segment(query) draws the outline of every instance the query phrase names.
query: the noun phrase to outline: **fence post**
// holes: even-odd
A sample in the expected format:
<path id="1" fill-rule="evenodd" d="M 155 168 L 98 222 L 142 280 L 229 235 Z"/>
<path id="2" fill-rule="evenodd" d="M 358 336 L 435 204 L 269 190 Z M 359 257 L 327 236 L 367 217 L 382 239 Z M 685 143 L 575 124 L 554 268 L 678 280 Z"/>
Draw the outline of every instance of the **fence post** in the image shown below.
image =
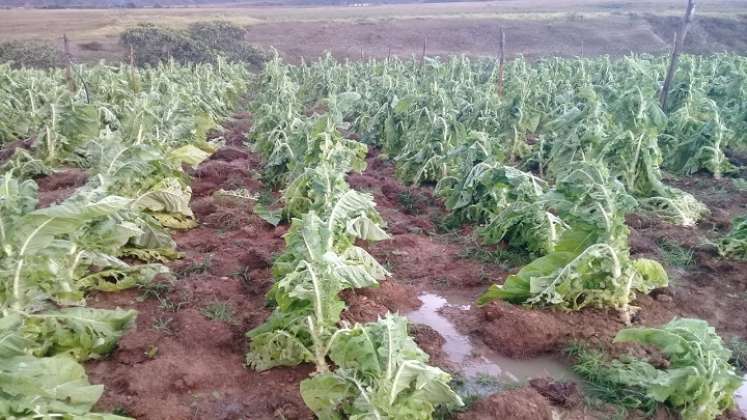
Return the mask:
<path id="1" fill-rule="evenodd" d="M 684 43 L 685 38 L 690 26 L 694 12 L 695 6 L 695 0 L 688 0 L 687 8 L 679 32 L 675 32 L 675 40 L 670 63 L 662 89 L 660 96 L 660 104 L 662 109 L 666 114 L 667 110 L 667 103 L 670 87 Z"/>
<path id="2" fill-rule="evenodd" d="M 74 93 L 76 90 L 76 86 L 75 81 L 73 77 L 72 62 L 72 57 L 69 48 L 69 41 L 67 36 L 63 33 L 63 44 L 65 65 L 65 69 L 64 76 L 67 82 L 69 90 Z"/>
<path id="3" fill-rule="evenodd" d="M 505 31 L 501 26 L 500 31 L 499 54 L 499 64 L 498 87 L 498 95 L 503 97 L 504 89 L 504 80 L 505 58 Z"/>

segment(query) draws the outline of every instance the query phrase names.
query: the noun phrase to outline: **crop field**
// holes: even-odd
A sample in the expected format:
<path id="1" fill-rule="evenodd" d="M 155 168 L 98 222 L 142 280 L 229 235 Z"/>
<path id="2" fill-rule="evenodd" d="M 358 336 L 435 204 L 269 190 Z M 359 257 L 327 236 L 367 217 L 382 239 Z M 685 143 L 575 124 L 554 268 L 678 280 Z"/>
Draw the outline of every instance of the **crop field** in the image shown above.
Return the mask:
<path id="1" fill-rule="evenodd" d="M 221 59 L 212 64 L 148 66 L 76 65 L 54 70 L 0 68 L 0 418 L 81 419 L 544 419 L 745 419 L 747 356 L 747 57 L 731 53 L 682 56 L 665 107 L 658 98 L 670 58 L 650 55 L 612 57 L 493 60 L 462 56 L 339 60 L 330 55 L 292 65 L 276 54 L 256 73 Z"/>

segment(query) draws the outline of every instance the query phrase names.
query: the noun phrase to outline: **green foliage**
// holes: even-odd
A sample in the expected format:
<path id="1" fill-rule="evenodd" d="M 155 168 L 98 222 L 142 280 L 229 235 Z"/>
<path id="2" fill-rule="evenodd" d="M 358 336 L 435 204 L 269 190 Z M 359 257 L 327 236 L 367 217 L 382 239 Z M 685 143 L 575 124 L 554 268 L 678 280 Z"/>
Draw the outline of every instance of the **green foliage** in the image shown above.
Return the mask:
<path id="1" fill-rule="evenodd" d="M 61 66 L 63 62 L 63 58 L 61 52 L 52 45 L 40 42 L 18 41 L 6 41 L 0 43 L 0 64 L 4 63 L 8 63 L 15 68 L 32 68 L 47 69 Z"/>
<path id="2" fill-rule="evenodd" d="M 224 302 L 212 302 L 201 309 L 201 313 L 208 318 L 212 320 L 227 322 L 232 321 L 233 315 L 233 310 L 232 306 L 228 303 Z"/>
<path id="3" fill-rule="evenodd" d="M 747 341 L 741 338 L 737 337 L 731 337 L 726 343 L 727 348 L 731 351 L 732 355 L 731 361 L 738 371 L 743 373 L 747 372 Z"/>
<path id="4" fill-rule="evenodd" d="M 122 419 L 113 415 L 90 413 L 103 388 L 89 385 L 79 361 L 106 356 L 134 321 L 135 311 L 85 309 L 85 293 L 90 290 L 115 291 L 140 285 L 152 285 L 155 276 L 168 271 L 159 264 L 128 264 L 119 257 L 132 256 L 147 262 L 162 262 L 179 256 L 166 227 L 185 228 L 195 223 L 188 205 L 191 195 L 183 165 L 195 165 L 208 157 L 215 147 L 206 142 L 207 129 L 215 126 L 234 104 L 243 85 L 244 68 L 222 64 L 218 75 L 211 66 L 179 67 L 174 65 L 141 71 L 125 67 L 79 67 L 79 74 L 90 84 L 70 90 L 61 71 L 14 70 L 0 65 L 0 77 L 8 83 L 0 84 L 0 145 L 21 138 L 32 138 L 27 147 L 16 149 L 3 164 L 0 179 L 0 360 L 0 418 L 23 418 L 34 416 L 61 418 Z M 29 176 L 53 172 L 60 165 L 81 167 L 87 171 L 87 182 L 62 203 L 39 209 L 37 187 Z"/>
<path id="5" fill-rule="evenodd" d="M 189 25 L 188 29 L 189 37 L 202 43 L 225 58 L 230 62 L 246 63 L 258 69 L 267 60 L 267 55 L 262 51 L 250 45 L 246 39 L 246 31 L 242 28 L 228 21 L 219 21 L 196 22 Z"/>
<path id="6" fill-rule="evenodd" d="M 726 257 L 744 260 L 747 260 L 747 217 L 739 217 L 733 221 L 731 231 L 720 240 L 717 245 L 720 254 Z"/>
<path id="7" fill-rule="evenodd" d="M 120 44 L 127 49 L 126 54 L 130 55 L 130 48 L 133 53 L 135 62 L 139 65 L 149 65 L 153 66 L 172 58 L 180 64 L 211 62 L 214 58 L 209 48 L 200 42 L 191 38 L 187 32 L 161 27 L 151 23 L 141 23 L 120 33 Z"/>
<path id="8" fill-rule="evenodd" d="M 380 151 L 379 158 L 393 161 L 398 178 L 409 184 L 436 183 L 436 191 L 451 212 L 447 224 L 477 223 L 481 241 L 529 253 L 534 260 L 481 297 L 480 304 L 500 297 L 516 303 L 574 309 L 590 306 L 617 308 L 630 324 L 635 296 L 667 285 L 666 272 L 657 261 L 631 258 L 624 216 L 633 211 L 651 212 L 668 222 L 691 227 L 709 211 L 691 195 L 663 183 L 662 168 L 684 173 L 706 170 L 717 176 L 729 169 L 724 150 L 745 145 L 744 128 L 744 78 L 747 60 L 729 54 L 706 58 L 682 57 L 690 71 L 676 80 L 670 110 L 661 110 L 657 99 L 667 60 L 645 57 L 540 60 L 530 64 L 521 58 L 507 63 L 505 91 L 499 96 L 495 88 L 497 72 L 494 63 L 458 57 L 449 59 L 397 60 L 340 63 L 328 56 L 308 65 L 286 66 L 276 55 L 257 79 L 251 110 L 255 122 L 248 136 L 265 161 L 265 182 L 283 188 L 283 214 L 259 206 L 262 215 L 273 222 L 292 220 L 286 251 L 272 267 L 277 281 L 268 298 L 277 307 L 268 323 L 249 333 L 252 342 L 248 362 L 261 369 L 306 361 L 316 363 L 317 373 L 302 389 L 307 404 L 322 418 L 388 416 L 397 407 L 376 398 L 380 383 L 366 382 L 375 364 L 367 359 L 349 368 L 331 352 L 338 334 L 367 330 L 365 326 L 339 328 L 342 303 L 335 295 L 341 290 L 355 285 L 328 271 L 329 262 L 340 258 L 363 232 L 378 232 L 379 219 L 371 210 L 353 231 L 344 223 L 332 223 L 334 204 L 354 196 L 362 203 L 366 195 L 352 192 L 344 179 L 347 172 L 364 170 L 366 149 L 361 144 L 345 139 L 342 133 L 353 132 Z M 311 250 L 321 250 L 322 259 Z M 365 349 L 365 339 L 356 340 Z"/>
<path id="9" fill-rule="evenodd" d="M 404 318 L 390 314 L 376 322 L 339 329 L 329 342 L 329 356 L 338 368 L 333 372 L 323 372 L 303 381 L 301 385 L 301 393 L 305 402 L 319 418 L 332 419 L 350 418 L 355 419 L 374 418 L 431 419 L 437 406 L 459 406 L 463 404 L 459 396 L 449 388 L 450 375 L 426 364 L 428 357 L 407 334 L 407 323 Z"/>
<path id="10" fill-rule="evenodd" d="M 24 418 L 34 416 L 43 416 L 67 418 L 81 418 L 103 420 L 122 420 L 126 418 L 113 415 L 92 413 L 91 410 L 103 392 L 103 385 L 89 385 L 83 366 L 66 354 L 40 358 L 20 354 L 12 356 L 4 355 L 0 360 L 0 390 L 2 394 L 0 401 L 0 415 L 5 418 Z"/>
<path id="11" fill-rule="evenodd" d="M 407 335 L 407 324 L 403 318 L 389 316 L 378 322 L 349 328 L 340 318 L 346 303 L 340 298 L 340 292 L 346 289 L 377 286 L 389 273 L 356 242 L 388 239 L 371 195 L 352 190 L 345 180 L 347 172 L 360 172 L 365 169 L 367 148 L 364 144 L 343 137 L 339 128 L 360 104 L 360 95 L 348 92 L 329 95 L 319 102 L 330 111 L 320 116 L 303 114 L 303 105 L 296 100 L 296 88 L 277 60 L 268 64 L 260 79 L 260 87 L 251 110 L 256 120 L 250 135 L 256 149 L 266 160 L 265 176 L 268 183 L 284 186 L 282 201 L 285 206 L 279 214 L 264 203 L 254 211 L 274 225 L 282 217 L 291 221 L 291 226 L 285 236 L 286 250 L 274 261 L 273 272 L 276 282 L 268 294 L 268 300 L 275 310 L 265 323 L 247 333 L 250 343 L 247 364 L 259 370 L 310 362 L 316 365 L 316 375 L 302 383 L 301 392 L 307 405 L 321 418 L 398 418 L 431 419 L 438 405 L 461 405 L 461 399 L 448 387 L 449 375 L 425 364 L 427 357 Z M 371 338 L 368 342 L 362 342 L 362 336 Z"/>
<path id="12" fill-rule="evenodd" d="M 135 62 L 139 65 L 149 65 L 154 66 L 166 60 L 172 59 L 181 64 L 216 63 L 219 56 L 224 57 L 227 61 L 244 63 L 257 67 L 265 61 L 265 55 L 259 50 L 249 45 L 245 40 L 245 30 L 226 21 L 194 22 L 185 30 L 181 30 L 164 27 L 151 23 L 142 23 L 126 30 L 120 34 L 120 44 L 127 48 L 128 60 L 131 48 Z"/>
<path id="13" fill-rule="evenodd" d="M 575 354 L 579 361 L 575 369 L 598 389 L 609 390 L 606 396 L 634 408 L 646 407 L 653 408 L 654 403 L 665 403 L 677 409 L 684 420 L 713 419 L 734 405 L 734 393 L 741 384 L 741 379 L 728 362 L 731 354 L 713 328 L 704 321 L 692 319 L 676 319 L 660 328 L 631 328 L 620 331 L 615 338 L 615 342 L 634 342 L 655 347 L 670 361 L 666 368 L 658 368 L 645 361 L 631 357 L 609 361 L 596 352 Z"/>
<path id="14" fill-rule="evenodd" d="M 654 413 L 657 403 L 648 397 L 643 386 L 638 383 L 629 383 L 622 379 L 624 370 L 638 366 L 642 370 L 650 369 L 648 363 L 634 358 L 624 357 L 620 360 L 610 360 L 606 354 L 598 350 L 588 348 L 576 343 L 568 349 L 568 353 L 574 360 L 573 370 L 584 379 L 584 390 L 593 398 L 619 406 L 625 409 L 634 409 L 641 410 L 650 416 Z"/>
<path id="15" fill-rule="evenodd" d="M 693 264 L 694 254 L 693 250 L 685 248 L 665 239 L 658 242 L 664 261 L 671 266 L 680 267 L 686 267 Z"/>
<path id="16" fill-rule="evenodd" d="M 621 184 L 611 179 L 601 165 L 580 162 L 570 166 L 559 178 L 556 186 L 542 198 L 548 207 L 554 209 L 569 226 L 555 242 L 548 253 L 525 266 L 516 274 L 508 276 L 504 284 L 491 286 L 478 300 L 478 304 L 485 304 L 496 299 L 531 305 L 552 306 L 575 310 L 588 306 L 618 308 L 625 319 L 630 320 L 629 305 L 637 292 L 647 293 L 655 288 L 667 286 L 667 274 L 658 262 L 644 259 L 630 260 L 628 253 L 628 230 L 624 223 L 624 214 L 635 206 L 635 201 L 625 193 Z"/>

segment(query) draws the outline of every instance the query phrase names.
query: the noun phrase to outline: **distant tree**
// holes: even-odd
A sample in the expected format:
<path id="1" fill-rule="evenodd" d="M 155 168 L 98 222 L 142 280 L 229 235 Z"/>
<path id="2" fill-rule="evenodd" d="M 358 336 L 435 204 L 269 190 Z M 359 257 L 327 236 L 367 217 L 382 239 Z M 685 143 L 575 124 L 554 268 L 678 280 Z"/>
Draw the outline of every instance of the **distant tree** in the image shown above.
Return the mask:
<path id="1" fill-rule="evenodd" d="M 221 20 L 211 22 L 200 22 L 190 25 L 187 30 L 176 30 L 171 28 L 161 27 L 151 23 L 140 24 L 124 31 L 120 36 L 120 44 L 125 47 L 128 60 L 131 49 L 138 65 L 155 65 L 162 61 L 172 58 L 181 63 L 191 63 L 214 62 L 219 55 L 224 57 L 230 61 L 243 62 L 256 66 L 261 65 L 266 59 L 266 55 L 261 51 L 251 46 L 245 41 L 245 29 Z"/>

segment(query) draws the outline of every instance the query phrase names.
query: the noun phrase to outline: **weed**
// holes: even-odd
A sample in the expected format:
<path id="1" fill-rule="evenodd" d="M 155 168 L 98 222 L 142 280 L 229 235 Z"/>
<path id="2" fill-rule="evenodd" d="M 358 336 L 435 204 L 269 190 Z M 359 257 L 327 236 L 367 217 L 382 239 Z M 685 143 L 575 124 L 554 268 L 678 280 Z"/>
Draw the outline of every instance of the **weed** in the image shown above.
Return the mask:
<path id="1" fill-rule="evenodd" d="M 175 333 L 171 326 L 172 321 L 173 323 L 173 318 L 167 317 L 159 317 L 154 320 L 152 327 L 156 330 L 166 335 L 172 335 Z"/>
<path id="2" fill-rule="evenodd" d="M 587 396 L 592 399 L 598 399 L 618 407 L 619 413 L 626 413 L 626 409 L 639 409 L 649 414 L 653 413 L 657 406 L 656 401 L 650 398 L 643 388 L 626 385 L 619 381 L 620 369 L 612 364 L 608 355 L 600 350 L 590 348 L 583 344 L 573 342 L 564 352 L 574 361 L 573 370 L 584 379 L 583 387 Z M 614 418 L 626 418 L 622 415 Z"/>
<path id="3" fill-rule="evenodd" d="M 158 352 L 158 347 L 154 345 L 150 345 L 146 351 L 145 350 L 144 355 L 150 359 L 154 359 L 157 356 Z"/>
<path id="4" fill-rule="evenodd" d="M 473 241 L 471 244 L 465 246 L 460 252 L 459 256 L 462 258 L 475 260 L 484 264 L 500 264 L 507 268 L 512 268 L 525 265 L 530 261 L 531 257 L 528 253 L 523 253 L 515 250 L 498 248 L 493 250 L 489 248 L 484 247 Z"/>
<path id="5" fill-rule="evenodd" d="M 482 373 L 478 374 L 475 380 L 476 383 L 481 386 L 496 386 L 500 383 L 497 377 L 490 375 L 486 373 Z"/>
<path id="6" fill-rule="evenodd" d="M 425 199 L 420 195 L 410 190 L 398 193 L 398 201 L 400 205 L 403 209 L 405 213 L 410 215 L 415 214 L 423 207 Z"/>
<path id="7" fill-rule="evenodd" d="M 434 215 L 431 220 L 436 229 L 436 233 L 443 234 L 453 234 L 457 236 L 460 234 L 454 231 L 459 228 L 462 224 L 456 216 L 452 212 L 451 214 L 447 213 L 442 215 L 440 214 Z"/>
<path id="8" fill-rule="evenodd" d="M 734 336 L 725 341 L 726 346 L 732 353 L 730 361 L 740 372 L 747 372 L 747 341 L 739 337 Z"/>
<path id="9" fill-rule="evenodd" d="M 127 408 L 121 406 L 117 406 L 112 410 L 112 414 L 118 416 L 128 417 L 132 417 L 132 415 L 128 410 Z"/>
<path id="10" fill-rule="evenodd" d="M 194 260 L 188 265 L 177 270 L 177 274 L 181 277 L 187 277 L 194 274 L 202 274 L 209 271 L 210 267 L 211 267 L 212 255 L 208 255 L 199 261 Z"/>
<path id="11" fill-rule="evenodd" d="M 178 301 L 173 300 L 172 298 L 165 294 L 162 294 L 155 296 L 159 303 L 159 310 L 166 312 L 176 312 L 180 310 L 185 306 L 189 304 L 193 301 L 193 295 L 190 291 L 186 290 L 182 290 L 180 294 L 180 300 Z"/>
<path id="12" fill-rule="evenodd" d="M 141 297 L 143 300 L 147 299 L 152 298 L 160 300 L 165 296 L 170 293 L 173 289 L 173 284 L 169 282 L 158 282 L 152 281 L 147 283 L 142 284 L 138 284 L 138 288 L 140 289 L 141 293 Z"/>
<path id="13" fill-rule="evenodd" d="M 681 246 L 680 245 L 666 239 L 657 240 L 657 243 L 661 251 L 662 257 L 666 264 L 670 266 L 683 268 L 692 265 L 694 261 L 693 257 L 694 253 L 692 249 L 688 249 Z"/>
<path id="14" fill-rule="evenodd" d="M 233 315 L 233 308 L 229 303 L 216 301 L 202 308 L 201 313 L 208 318 L 215 321 L 219 321 L 228 322 L 232 321 Z"/>
<path id="15" fill-rule="evenodd" d="M 251 270 L 249 266 L 243 266 L 240 270 L 234 273 L 230 275 L 237 278 L 245 288 L 251 290 L 251 273 L 250 275 Z"/>

